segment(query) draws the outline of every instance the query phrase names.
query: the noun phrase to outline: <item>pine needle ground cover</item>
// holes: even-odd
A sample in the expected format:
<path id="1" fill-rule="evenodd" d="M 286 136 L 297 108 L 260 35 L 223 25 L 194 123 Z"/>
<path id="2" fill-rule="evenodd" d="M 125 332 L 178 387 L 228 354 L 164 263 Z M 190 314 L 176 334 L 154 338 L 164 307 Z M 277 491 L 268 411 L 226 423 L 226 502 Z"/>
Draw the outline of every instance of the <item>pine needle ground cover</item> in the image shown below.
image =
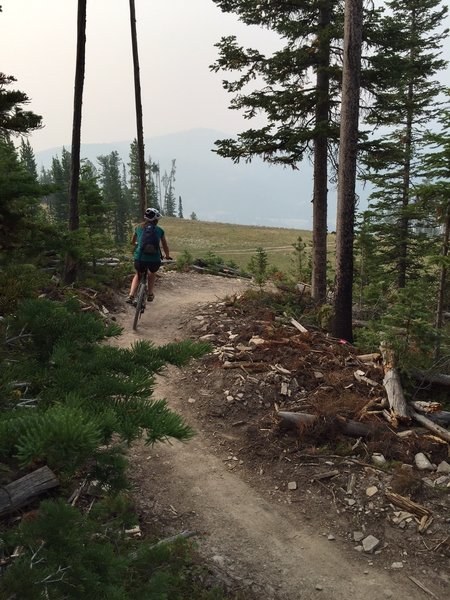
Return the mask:
<path id="1" fill-rule="evenodd" d="M 168 409 L 165 400 L 152 399 L 155 377 L 168 363 L 179 366 L 204 353 L 208 346 L 188 341 L 156 348 L 143 340 L 125 350 L 102 344 L 108 337 L 120 335 L 120 328 L 84 311 L 76 299 L 61 303 L 43 299 L 23 301 L 15 315 L 1 321 L 0 372 L 0 476 L 3 487 L 43 466 L 49 467 L 60 482 L 57 491 L 24 507 L 19 520 L 17 506 L 3 511 L 0 529 L 0 597 L 26 599 L 104 598 L 109 600 L 135 598 L 149 599 L 178 598 L 222 598 L 220 592 L 203 590 L 193 573 L 187 544 L 161 545 L 133 540 L 125 531 L 137 523 L 125 474 L 127 445 L 140 438 L 151 444 L 171 438 L 187 441 L 194 433 L 177 414 Z M 76 490 L 98 489 L 97 499 L 85 503 Z"/>

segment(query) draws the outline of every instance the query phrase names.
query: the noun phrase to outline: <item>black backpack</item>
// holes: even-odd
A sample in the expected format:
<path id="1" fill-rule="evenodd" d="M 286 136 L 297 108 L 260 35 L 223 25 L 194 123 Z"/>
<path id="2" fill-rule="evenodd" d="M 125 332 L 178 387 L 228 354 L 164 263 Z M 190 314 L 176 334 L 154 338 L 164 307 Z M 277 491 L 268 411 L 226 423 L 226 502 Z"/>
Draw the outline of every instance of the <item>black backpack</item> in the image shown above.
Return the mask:
<path id="1" fill-rule="evenodd" d="M 157 254 L 160 255 L 159 239 L 156 230 L 156 224 L 150 223 L 145 225 L 143 231 L 140 244 L 140 259 L 144 255 L 153 255 Z"/>

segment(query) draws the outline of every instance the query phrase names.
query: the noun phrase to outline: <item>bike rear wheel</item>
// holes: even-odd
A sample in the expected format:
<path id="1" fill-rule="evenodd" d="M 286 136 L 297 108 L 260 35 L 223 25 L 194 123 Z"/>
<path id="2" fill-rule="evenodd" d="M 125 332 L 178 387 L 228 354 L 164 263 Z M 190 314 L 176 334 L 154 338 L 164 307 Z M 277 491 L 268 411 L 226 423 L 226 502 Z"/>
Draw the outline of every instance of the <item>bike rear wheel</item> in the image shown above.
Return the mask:
<path id="1" fill-rule="evenodd" d="M 136 306 L 134 318 L 133 323 L 133 329 L 136 330 L 138 322 L 145 308 L 146 298 L 146 286 L 142 281 L 139 285 L 138 291 L 136 299 Z"/>

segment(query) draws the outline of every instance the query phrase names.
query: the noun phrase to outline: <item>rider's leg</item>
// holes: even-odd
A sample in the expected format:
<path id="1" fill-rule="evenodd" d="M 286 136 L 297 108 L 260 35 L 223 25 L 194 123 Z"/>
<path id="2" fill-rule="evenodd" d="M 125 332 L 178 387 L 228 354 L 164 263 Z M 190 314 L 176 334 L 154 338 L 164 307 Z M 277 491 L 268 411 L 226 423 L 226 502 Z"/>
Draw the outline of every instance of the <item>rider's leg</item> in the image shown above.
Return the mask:
<path id="1" fill-rule="evenodd" d="M 132 280 L 128 298 L 127 297 L 127 302 L 132 302 L 136 293 L 139 284 L 140 274 L 142 272 L 142 268 L 138 261 L 134 261 L 134 264 L 136 272 L 135 273 Z"/>
<path id="2" fill-rule="evenodd" d="M 156 273 L 159 269 L 160 267 L 160 263 L 150 263 L 148 269 L 148 301 L 152 301 L 154 297 L 154 286 L 156 278 Z"/>
<path id="3" fill-rule="evenodd" d="M 153 291 L 156 277 L 156 272 L 152 272 L 148 271 L 148 295 L 149 299 L 153 299 L 154 295 Z"/>

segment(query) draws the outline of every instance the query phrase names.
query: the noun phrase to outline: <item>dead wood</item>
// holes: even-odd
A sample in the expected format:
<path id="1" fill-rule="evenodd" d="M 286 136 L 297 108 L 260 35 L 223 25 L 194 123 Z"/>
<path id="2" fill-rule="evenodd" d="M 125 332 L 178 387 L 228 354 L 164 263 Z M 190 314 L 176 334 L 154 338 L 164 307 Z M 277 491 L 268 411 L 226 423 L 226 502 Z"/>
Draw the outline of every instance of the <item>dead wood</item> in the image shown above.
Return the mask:
<path id="1" fill-rule="evenodd" d="M 318 420 L 318 416 L 306 413 L 283 411 L 279 411 L 275 414 L 281 419 L 281 423 L 288 427 L 293 428 L 291 427 L 297 428 L 303 425 L 311 425 Z M 367 424 L 338 417 L 338 419 L 342 427 L 342 433 L 351 437 L 366 437 L 372 433 L 373 429 Z"/>
<path id="2" fill-rule="evenodd" d="M 411 408 L 409 411 L 412 418 L 418 422 L 426 428 L 450 444 L 450 431 L 442 427 L 438 424 L 434 422 L 429 418 L 424 415 L 418 413 Z"/>
<path id="3" fill-rule="evenodd" d="M 450 375 L 442 374 L 436 374 L 428 373 L 421 371 L 416 370 L 411 372 L 411 374 L 415 379 L 423 382 L 427 382 L 432 384 L 436 384 L 448 387 L 450 387 Z"/>
<path id="4" fill-rule="evenodd" d="M 436 402 L 416 401 L 410 401 L 409 404 L 411 406 L 417 411 L 421 413 L 434 413 L 442 410 L 442 406 L 440 403 Z"/>
<path id="5" fill-rule="evenodd" d="M 291 318 L 290 323 L 297 329 L 302 333 L 307 333 L 308 331 L 306 328 L 293 318 Z"/>
<path id="6" fill-rule="evenodd" d="M 59 482 L 55 474 L 46 466 L 44 466 L 7 485 L 0 488 L 0 515 L 7 514 L 21 507 L 30 502 L 35 498 L 48 490 L 58 486 Z"/>
<path id="7" fill-rule="evenodd" d="M 389 404 L 393 417 L 401 421 L 406 422 L 410 420 L 408 413 L 408 409 L 405 397 L 404 396 L 399 373 L 396 368 L 389 368 L 386 373 L 383 382 L 384 387 L 386 391 Z"/>
<path id="8" fill-rule="evenodd" d="M 369 353 L 371 354 L 360 355 L 356 356 L 357 359 L 363 363 L 378 362 L 381 360 L 381 354 L 379 353 Z"/>
<path id="9" fill-rule="evenodd" d="M 425 507 L 413 501 L 406 497 L 400 495 L 394 492 L 385 492 L 387 499 L 393 504 L 407 511 L 416 515 L 420 519 L 431 516 L 431 511 Z"/>

